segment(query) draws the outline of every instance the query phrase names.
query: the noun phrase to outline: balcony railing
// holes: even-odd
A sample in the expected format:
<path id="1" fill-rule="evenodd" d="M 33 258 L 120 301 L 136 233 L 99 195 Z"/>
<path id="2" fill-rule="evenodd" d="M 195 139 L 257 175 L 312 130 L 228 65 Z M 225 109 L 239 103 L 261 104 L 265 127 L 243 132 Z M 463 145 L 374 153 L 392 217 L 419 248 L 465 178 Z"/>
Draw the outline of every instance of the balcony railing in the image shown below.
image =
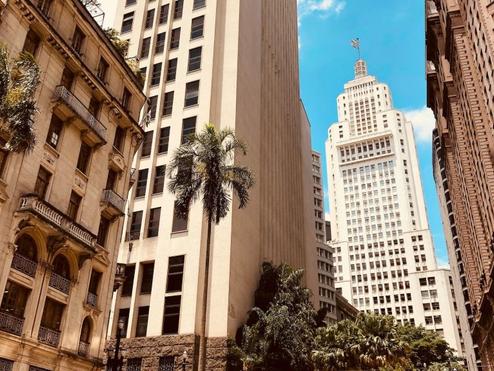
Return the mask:
<path id="1" fill-rule="evenodd" d="M 63 101 L 75 114 L 79 116 L 81 120 L 85 122 L 88 127 L 104 142 L 106 143 L 107 134 L 107 130 L 100 121 L 95 118 L 84 104 L 65 87 L 61 85 L 55 88 L 54 99 Z"/>
<path id="2" fill-rule="evenodd" d="M 110 189 L 107 189 L 103 191 L 102 195 L 101 202 L 106 204 L 113 208 L 116 212 L 116 214 L 120 215 L 121 216 L 125 214 L 125 210 L 126 200 L 124 199 L 114 191 Z"/>
<path id="3" fill-rule="evenodd" d="M 53 330 L 42 326 L 40 326 L 38 337 L 38 339 L 40 342 L 53 347 L 58 347 L 58 346 L 60 339 L 60 331 Z"/>
<path id="4" fill-rule="evenodd" d="M 44 201 L 40 200 L 37 195 L 21 196 L 19 211 L 28 211 L 38 215 L 56 227 L 65 232 L 72 237 L 85 245 L 91 249 L 95 249 L 97 237 L 78 224 L 60 212 L 52 206 Z"/>
<path id="5" fill-rule="evenodd" d="M 87 356 L 89 352 L 89 350 L 90 344 L 82 341 L 80 341 L 79 344 L 78 350 L 78 354 L 82 356 Z"/>
<path id="6" fill-rule="evenodd" d="M 0 330 L 11 333 L 12 334 L 20 336 L 22 333 L 24 321 L 24 319 L 7 313 L 5 312 L 0 312 Z"/>
<path id="7" fill-rule="evenodd" d="M 36 273 L 37 267 L 37 262 L 31 260 L 25 257 L 18 253 L 15 253 L 12 262 L 11 266 L 12 268 L 29 276 L 34 278 Z"/>
<path id="8" fill-rule="evenodd" d="M 96 307 L 97 305 L 97 295 L 93 293 L 89 292 L 88 292 L 86 301 L 88 305 L 93 306 L 91 307 Z"/>
<path id="9" fill-rule="evenodd" d="M 50 280 L 49 282 L 49 286 L 65 294 L 68 294 L 70 290 L 71 282 L 70 280 L 60 275 L 55 272 L 51 272 Z"/>
<path id="10" fill-rule="evenodd" d="M 125 276 L 126 264 L 118 263 L 117 264 L 116 271 L 114 281 L 113 291 L 117 290 L 123 283 L 125 280 Z"/>

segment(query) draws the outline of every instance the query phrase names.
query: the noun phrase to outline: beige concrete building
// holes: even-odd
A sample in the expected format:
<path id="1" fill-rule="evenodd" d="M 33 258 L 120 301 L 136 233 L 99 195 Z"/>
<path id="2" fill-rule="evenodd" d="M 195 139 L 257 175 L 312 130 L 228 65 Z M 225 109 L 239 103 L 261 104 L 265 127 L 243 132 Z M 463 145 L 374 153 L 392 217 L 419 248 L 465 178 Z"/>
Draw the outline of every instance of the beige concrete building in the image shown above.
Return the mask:
<path id="1" fill-rule="evenodd" d="M 494 60 L 494 8 L 492 2 L 481 0 L 437 0 L 427 2 L 427 31 L 426 35 L 427 53 L 428 106 L 435 112 L 437 135 L 441 151 L 443 179 L 447 181 L 448 189 L 437 188 L 447 202 L 443 204 L 443 220 L 454 229 L 453 244 L 449 246 L 457 257 L 457 264 L 460 275 L 460 285 L 467 288 L 463 293 L 467 315 L 470 319 L 473 342 L 476 346 L 481 369 L 494 369 L 494 239 L 494 168 L 493 164 L 494 144 L 494 88 L 493 64 Z M 446 220 L 452 216 L 455 220 Z"/>
<path id="2" fill-rule="evenodd" d="M 320 308 L 326 308 L 328 320 L 337 320 L 337 310 L 336 291 L 334 281 L 334 264 L 333 257 L 334 251 L 326 241 L 326 224 L 324 212 L 324 193 L 322 185 L 322 176 L 321 157 L 318 152 L 312 150 L 312 169 L 313 191 L 314 220 L 316 242 L 318 283 L 319 285 L 318 292 L 319 302 L 318 304 Z"/>
<path id="3" fill-rule="evenodd" d="M 144 134 L 137 121 L 145 98 L 133 73 L 97 24 L 78 0 L 61 0 L 43 1 L 15 0 L 2 3 L 0 22 L 0 40 L 14 56 L 23 50 L 33 54 L 41 70 L 41 81 L 36 97 L 39 112 L 33 117 L 37 141 L 32 153 L 11 153 L 4 148 L 5 140 L 0 138 L 0 285 L 2 295 L 0 309 L 0 370 L 94 370 L 102 366 L 118 245 L 123 226 L 125 199 L 131 175 L 131 161 Z"/>
<path id="4" fill-rule="evenodd" d="M 310 180 L 310 130 L 301 119 L 298 72 L 297 0 L 277 1 L 251 0 L 178 0 L 134 1 L 118 1 L 116 27 L 130 43 L 129 56 L 137 56 L 146 78 L 144 92 L 149 98 L 151 123 L 146 130 L 143 146 L 137 161 L 138 179 L 133 191 L 129 217 L 126 221 L 127 241 L 123 243 L 118 261 L 126 264 L 126 281 L 117 294 L 112 334 L 116 333 L 118 320 L 124 323 L 125 337 L 122 345 L 127 367 L 146 370 L 167 369 L 178 362 L 184 350 L 188 351 L 187 368 L 197 364 L 197 336 L 199 328 L 206 229 L 201 202 L 194 204 L 186 221 L 174 218 L 174 197 L 168 193 L 165 169 L 174 151 L 188 134 L 201 130 L 208 121 L 220 128 L 231 128 L 248 144 L 248 155 L 239 160 L 253 170 L 257 179 L 248 207 L 238 211 L 235 200 L 232 210 L 220 224 L 213 227 L 213 241 L 206 335 L 208 339 L 208 369 L 223 368 L 226 337 L 233 337 L 252 306 L 262 261 L 286 262 L 295 267 L 311 267 L 306 273 L 307 285 L 317 293 L 317 278 L 313 239 L 314 227 L 304 216 L 313 215 L 311 186 L 304 185 L 305 179 Z"/>
<path id="5" fill-rule="evenodd" d="M 391 91 L 387 85 L 368 74 L 366 62 L 358 59 L 355 64 L 355 78 L 344 85 L 344 91 L 337 97 L 338 121 L 329 127 L 326 148 L 328 172 L 332 245 L 335 249 L 336 287 L 356 307 L 362 311 L 393 315 L 399 323 L 422 325 L 443 335 L 450 345 L 462 355 L 449 269 L 442 269 L 437 266 L 431 234 L 428 223 L 412 125 L 401 112 L 393 108 Z"/>

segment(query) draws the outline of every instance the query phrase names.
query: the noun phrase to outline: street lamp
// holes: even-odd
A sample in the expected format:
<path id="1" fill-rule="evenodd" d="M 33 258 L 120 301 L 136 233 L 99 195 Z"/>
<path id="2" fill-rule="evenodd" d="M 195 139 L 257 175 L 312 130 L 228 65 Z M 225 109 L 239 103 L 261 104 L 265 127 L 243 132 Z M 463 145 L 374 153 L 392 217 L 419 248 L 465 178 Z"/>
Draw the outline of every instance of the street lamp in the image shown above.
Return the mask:
<path id="1" fill-rule="evenodd" d="M 182 371 L 186 371 L 187 357 L 187 352 L 185 349 L 182 356 Z"/>
<path id="2" fill-rule="evenodd" d="M 116 341 L 114 355 L 113 359 L 109 359 L 109 361 L 107 367 L 108 371 L 121 371 L 123 363 L 123 357 L 119 355 L 120 349 L 120 344 L 125 324 L 123 320 L 124 319 L 119 319 L 117 326 L 116 339 Z"/>

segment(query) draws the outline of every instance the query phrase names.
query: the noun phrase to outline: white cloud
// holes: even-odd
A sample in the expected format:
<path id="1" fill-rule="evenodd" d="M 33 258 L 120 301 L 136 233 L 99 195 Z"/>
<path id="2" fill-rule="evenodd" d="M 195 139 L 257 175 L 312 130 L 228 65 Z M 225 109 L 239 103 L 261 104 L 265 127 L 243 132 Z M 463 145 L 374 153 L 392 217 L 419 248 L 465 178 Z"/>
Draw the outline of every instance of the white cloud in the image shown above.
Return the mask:
<path id="1" fill-rule="evenodd" d="M 432 142 L 432 132 L 435 126 L 435 118 L 433 112 L 428 107 L 423 107 L 423 108 L 405 111 L 405 115 L 408 120 L 411 121 L 414 129 L 415 137 L 417 142 L 428 143 Z"/>
<path id="2" fill-rule="evenodd" d="M 332 12 L 339 14 L 344 8 L 346 4 L 343 0 L 297 0 L 298 5 L 299 17 L 299 21 L 304 17 L 313 14 L 317 14 L 324 17 L 329 15 Z"/>

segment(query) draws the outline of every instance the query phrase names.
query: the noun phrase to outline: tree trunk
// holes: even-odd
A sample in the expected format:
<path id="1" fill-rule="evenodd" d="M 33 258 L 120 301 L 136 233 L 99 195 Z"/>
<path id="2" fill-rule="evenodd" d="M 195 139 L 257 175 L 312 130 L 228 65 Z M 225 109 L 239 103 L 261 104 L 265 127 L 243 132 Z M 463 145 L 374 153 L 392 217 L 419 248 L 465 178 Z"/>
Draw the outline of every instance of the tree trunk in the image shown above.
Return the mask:
<path id="1" fill-rule="evenodd" d="M 200 331 L 199 362 L 199 371 L 206 371 L 206 332 L 207 318 L 208 296 L 209 277 L 210 259 L 211 242 L 212 226 L 212 222 L 211 217 L 208 217 L 208 225 L 207 234 L 206 251 L 204 272 L 204 276 L 202 304 L 202 313 Z"/>

